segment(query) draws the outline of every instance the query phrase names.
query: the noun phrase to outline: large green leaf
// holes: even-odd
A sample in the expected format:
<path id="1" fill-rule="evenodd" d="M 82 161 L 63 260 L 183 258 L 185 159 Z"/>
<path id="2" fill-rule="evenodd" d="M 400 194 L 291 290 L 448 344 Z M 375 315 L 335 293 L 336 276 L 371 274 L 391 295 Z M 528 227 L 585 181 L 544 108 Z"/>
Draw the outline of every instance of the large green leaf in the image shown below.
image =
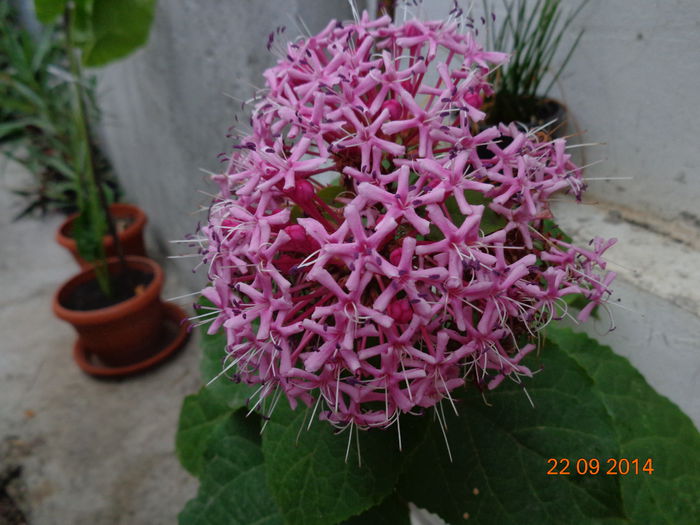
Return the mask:
<path id="1" fill-rule="evenodd" d="M 639 373 L 626 359 L 613 353 L 611 349 L 582 334 L 574 333 L 570 329 L 552 328 L 548 330 L 549 337 L 593 378 L 595 391 L 612 417 L 614 428 L 620 448 L 621 458 L 652 458 L 654 471 L 652 475 L 620 475 L 620 481 L 625 512 L 631 522 L 677 525 L 700 523 L 700 435 L 690 419 L 673 403 L 653 390 Z"/>
<path id="2" fill-rule="evenodd" d="M 439 430 L 431 429 L 431 434 L 415 452 L 399 484 L 401 496 L 438 514 L 451 523 L 542 525 L 550 524 L 700 524 L 700 436 L 690 420 L 672 403 L 655 392 L 628 362 L 584 335 L 561 329 L 548 329 L 551 338 L 542 351 L 543 371 L 527 382 L 527 390 L 535 405 L 531 407 L 520 388 L 513 384 L 505 385 L 486 395 L 489 405 L 470 389 L 460 400 L 460 417 L 447 415 L 448 436 L 454 461 L 450 462 Z M 608 458 L 640 459 L 639 474 L 607 475 Z M 596 475 L 576 475 L 576 462 L 578 458 L 599 459 L 601 472 Z M 571 475 L 547 475 L 549 458 L 569 458 Z M 652 458 L 654 470 L 652 474 L 642 471 L 647 458 Z"/>
<path id="3" fill-rule="evenodd" d="M 263 433 L 261 454 L 258 417 L 244 418 L 245 410 L 233 411 L 244 405 L 251 391 L 224 378 L 184 402 L 177 448 L 184 465 L 203 480 L 198 497 L 189 503 L 179 518 L 182 525 L 201 524 L 278 523 L 319 525 L 406 524 L 406 500 L 441 515 L 451 523 L 542 525 L 555 524 L 590 525 L 700 524 L 700 436 L 690 420 L 671 402 L 654 392 L 628 362 L 586 336 L 562 329 L 548 328 L 549 337 L 541 353 L 542 371 L 526 382 L 527 392 L 511 381 L 484 395 L 488 404 L 473 385 L 464 390 L 456 400 L 459 416 L 444 408 L 452 461 L 449 457 L 442 432 L 434 417 L 402 417 L 404 453 L 398 453 L 396 429 L 359 432 L 362 462 L 359 466 L 354 433 L 346 463 L 349 430 L 338 436 L 326 422 L 315 421 L 307 431 L 309 411 L 291 409 L 282 397 Z M 225 342 L 222 335 L 204 337 L 203 375 L 206 381 L 221 371 Z M 607 458 L 652 459 L 654 471 L 620 476 L 605 475 Z M 577 475 L 576 460 L 598 458 L 602 471 L 596 475 Z M 549 458 L 570 460 L 569 475 L 548 475 Z M 528 360 L 532 370 L 539 364 L 534 356 Z"/>
<path id="4" fill-rule="evenodd" d="M 232 414 L 233 410 L 226 402 L 204 387 L 199 393 L 185 397 L 181 411 L 176 439 L 176 448 L 178 456 L 183 466 L 194 475 L 200 475 L 204 459 L 204 452 L 210 438 L 217 428 L 223 426 Z"/>
<path id="5" fill-rule="evenodd" d="M 364 511 L 356 520 L 362 518 L 364 523 L 380 523 L 391 514 L 396 520 L 385 523 L 400 523 L 407 514 L 406 506 L 394 498 L 384 498 L 392 492 L 399 470 L 400 456 L 396 431 L 360 432 L 362 461 L 367 466 L 359 467 L 354 441 L 347 464 L 344 459 L 347 445 L 347 433 L 337 436 L 326 422 L 315 422 L 310 429 L 301 432 L 297 446 L 297 432 L 306 414 L 302 409 L 294 411 L 281 401 L 264 433 L 267 471 L 285 470 L 285 476 L 272 475 L 276 499 L 287 505 L 285 516 L 288 523 L 294 523 L 295 516 L 300 517 L 298 523 L 335 523 Z M 224 375 L 197 394 L 186 397 L 181 414 L 177 438 L 177 451 L 183 466 L 202 479 L 202 491 L 207 474 L 213 467 L 209 464 L 212 458 L 219 458 L 218 448 L 230 446 L 221 436 L 241 428 L 231 426 L 230 419 L 233 412 L 247 403 L 253 387 L 233 383 Z M 203 334 L 203 355 L 201 370 L 205 382 L 217 376 L 222 371 L 226 336 L 221 331 L 214 335 Z M 422 420 L 413 419 L 405 423 L 404 437 L 405 447 L 410 449 L 422 435 Z M 209 523 L 190 521 L 202 511 L 202 496 L 188 504 L 181 517 L 181 523 Z M 312 456 L 309 461 L 287 471 L 286 462 L 295 462 L 297 453 Z M 222 493 L 207 490 L 209 505 L 217 506 Z M 298 476 L 302 476 L 307 488 L 303 499 L 297 492 Z M 309 476 L 306 467 L 315 471 Z M 328 480 L 335 480 L 337 484 L 329 485 Z M 223 524 L 239 522 L 223 520 Z"/>
<path id="6" fill-rule="evenodd" d="M 202 359 L 200 365 L 200 370 L 203 381 L 208 382 L 219 374 L 223 367 L 223 361 L 226 355 L 225 349 L 226 343 L 226 336 L 223 330 L 219 330 L 216 334 L 207 334 L 209 323 L 201 326 L 200 332 L 202 341 L 201 343 L 202 349 Z M 199 304 L 206 307 L 212 307 L 211 303 L 202 299 Z"/>
<path id="7" fill-rule="evenodd" d="M 86 66 L 101 66 L 120 58 L 124 57 L 143 45 L 147 42 L 154 14 L 156 0 L 93 0 L 91 22 L 91 31 L 92 40 L 85 43 L 83 60 Z"/>
<path id="8" fill-rule="evenodd" d="M 287 523 L 291 525 L 332 525 L 375 506 L 392 492 L 399 473 L 402 454 L 398 449 L 396 428 L 353 433 L 347 463 L 345 460 L 350 429 L 338 436 L 327 422 L 314 421 L 307 431 L 309 414 L 301 407 L 294 411 L 284 402 L 280 402 L 263 434 L 263 449 L 269 487 Z M 414 439 L 422 439 L 422 421 L 417 418 L 405 418 L 404 449 L 415 446 Z M 356 451 L 356 435 L 359 439 L 361 466 Z M 417 424 L 415 430 L 407 429 L 412 423 Z"/>
<path id="9" fill-rule="evenodd" d="M 259 441 L 259 418 L 246 418 L 242 411 L 228 416 L 225 424 L 220 426 L 213 432 L 204 456 L 205 460 L 201 476 L 201 484 L 196 498 L 188 502 L 179 516 L 179 525 L 282 525 L 283 521 L 266 485 L 262 454 Z"/>
<path id="10" fill-rule="evenodd" d="M 210 436 L 222 426 L 233 412 L 246 405 L 253 388 L 241 383 L 234 383 L 225 375 L 221 375 L 209 385 L 202 388 L 198 393 L 186 397 L 181 410 L 176 439 L 176 448 L 178 456 L 183 466 L 194 475 L 200 475 L 204 460 L 203 455 Z M 219 375 L 222 370 L 225 353 L 225 336 L 222 330 L 214 335 L 206 335 L 206 326 L 202 331 L 203 358 L 201 364 L 201 371 L 205 384 Z"/>
<path id="11" fill-rule="evenodd" d="M 619 481 L 611 476 L 579 476 L 574 472 L 569 476 L 547 475 L 549 458 L 589 458 L 618 457 L 619 452 L 611 420 L 605 408 L 591 389 L 593 383 L 584 370 L 563 352 L 554 348 L 546 353 L 545 369 L 526 385 L 535 406 L 531 406 L 524 391 L 514 383 L 504 384 L 486 396 L 487 404 L 475 388 L 471 386 L 463 393 L 458 405 L 459 415 L 445 411 L 447 432 L 452 458 L 451 462 L 438 424 L 433 425 L 429 436 L 414 454 L 399 484 L 402 496 L 453 523 L 541 525 L 554 524 L 623 523 Z"/>
<path id="12" fill-rule="evenodd" d="M 67 0 L 34 0 L 35 12 L 37 17 L 42 23 L 47 24 L 54 22 L 58 16 L 64 12 Z"/>

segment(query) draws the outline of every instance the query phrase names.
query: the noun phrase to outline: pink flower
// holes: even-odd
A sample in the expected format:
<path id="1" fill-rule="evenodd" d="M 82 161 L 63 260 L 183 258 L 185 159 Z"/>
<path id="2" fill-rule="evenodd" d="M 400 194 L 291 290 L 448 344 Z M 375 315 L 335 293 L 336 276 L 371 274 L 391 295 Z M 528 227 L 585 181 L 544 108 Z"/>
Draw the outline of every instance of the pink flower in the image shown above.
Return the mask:
<path id="1" fill-rule="evenodd" d="M 266 83 L 251 118 L 253 132 L 234 147 L 225 172 L 215 177 L 222 190 L 202 231 L 209 242 L 203 254 L 213 284 L 201 292 L 216 308 L 210 332 L 224 327 L 228 341 L 226 367 L 247 383 L 258 383 L 260 399 L 283 392 L 294 407 L 300 401 L 335 425 L 355 424 L 363 428 L 390 426 L 401 415 L 434 406 L 466 383 L 493 389 L 507 377 L 532 374 L 519 361 L 534 348 L 535 333 L 553 318 L 565 315 L 564 296 L 580 293 L 590 301 L 579 317 L 585 320 L 594 306 L 606 300 L 614 274 L 606 273 L 602 254 L 613 241 L 596 240 L 590 248 L 578 248 L 548 234 L 543 221 L 550 217 L 548 198 L 557 190 L 580 194 L 583 188 L 579 169 L 572 164 L 563 141 L 539 142 L 535 136 L 513 125 L 474 131 L 484 115 L 479 108 L 491 89 L 484 76 L 506 57 L 481 50 L 470 33 L 463 34 L 452 24 L 413 20 L 397 27 L 387 17 L 372 21 L 365 13 L 358 23 L 331 23 L 318 35 L 288 43 L 285 56 L 264 74 Z M 330 173 L 338 182 L 326 185 Z"/>

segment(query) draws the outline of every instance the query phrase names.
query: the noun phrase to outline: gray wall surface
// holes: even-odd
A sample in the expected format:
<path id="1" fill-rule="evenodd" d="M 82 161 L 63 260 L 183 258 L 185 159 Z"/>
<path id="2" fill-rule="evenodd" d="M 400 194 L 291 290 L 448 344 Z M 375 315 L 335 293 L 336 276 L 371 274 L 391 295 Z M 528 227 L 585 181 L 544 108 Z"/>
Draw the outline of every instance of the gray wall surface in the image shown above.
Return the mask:
<path id="1" fill-rule="evenodd" d="M 199 191 L 216 192 L 215 186 L 201 169 L 215 171 L 219 169 L 218 154 L 229 149 L 234 140 L 226 138 L 227 129 L 234 124 L 234 114 L 246 122 L 249 109 L 227 95 L 247 100 L 253 92 L 252 85 L 263 86 L 262 72 L 277 60 L 266 48 L 268 34 L 279 26 L 286 26 L 286 37 L 301 34 L 293 18 L 300 16 L 311 31 L 319 31 L 333 18 L 349 19 L 352 15 L 346 0 L 160 0 L 148 45 L 129 58 L 99 71 L 99 97 L 104 114 L 103 137 L 107 150 L 126 193 L 126 199 L 143 207 L 149 216 L 149 234 L 158 244 L 161 251 L 173 251 L 166 241 L 180 239 L 194 230 L 198 221 L 206 221 L 206 212 L 195 213 L 200 207 L 208 205 L 211 199 Z M 193 276 L 190 270 L 197 262 L 195 258 L 179 260 L 176 267 L 193 288 L 201 283 L 203 276 Z"/>

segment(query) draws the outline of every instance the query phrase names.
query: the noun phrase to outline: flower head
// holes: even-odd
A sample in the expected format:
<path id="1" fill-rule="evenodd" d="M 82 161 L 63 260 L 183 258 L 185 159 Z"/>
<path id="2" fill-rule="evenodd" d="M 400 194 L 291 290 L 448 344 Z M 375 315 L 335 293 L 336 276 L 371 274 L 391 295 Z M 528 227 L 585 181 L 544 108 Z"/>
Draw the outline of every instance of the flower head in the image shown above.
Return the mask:
<path id="1" fill-rule="evenodd" d="M 562 139 L 546 142 L 514 125 L 480 129 L 482 100 L 492 92 L 486 74 L 507 57 L 482 50 L 470 32 L 463 33 L 453 24 L 414 20 L 395 26 L 388 17 L 372 20 L 365 14 L 355 23 L 332 22 L 317 35 L 289 43 L 279 63 L 265 72 L 266 87 L 252 113 L 252 132 L 234 147 L 223 173 L 215 177 L 221 188 L 203 231 L 209 241 L 203 255 L 213 284 L 202 292 L 218 311 L 209 331 L 225 329 L 228 343 L 225 367 L 245 382 L 260 384 L 260 398 L 283 392 L 291 403 L 319 407 L 319 415 L 337 425 L 388 427 L 403 413 L 415 413 L 439 403 L 467 381 L 492 389 L 506 378 L 532 374 L 520 361 L 535 348 L 535 331 L 566 310 L 563 297 L 581 293 L 589 302 L 581 317 L 606 298 L 612 278 L 601 256 L 610 243 L 598 241 L 585 250 L 556 237 L 548 227 L 550 195 L 561 190 L 579 195 L 584 188 L 579 170 L 571 161 Z"/>

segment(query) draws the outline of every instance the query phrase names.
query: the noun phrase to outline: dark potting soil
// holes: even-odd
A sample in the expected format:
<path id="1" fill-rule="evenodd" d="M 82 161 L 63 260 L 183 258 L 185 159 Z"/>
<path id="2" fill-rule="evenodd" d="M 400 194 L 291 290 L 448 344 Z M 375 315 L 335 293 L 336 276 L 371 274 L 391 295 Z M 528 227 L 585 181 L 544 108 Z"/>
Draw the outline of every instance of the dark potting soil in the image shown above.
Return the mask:
<path id="1" fill-rule="evenodd" d="M 523 123 L 530 129 L 541 126 L 554 120 L 555 121 L 551 126 L 553 129 L 559 126 L 566 116 L 566 111 L 565 107 L 555 100 L 547 98 L 534 97 L 513 98 L 509 97 L 501 100 L 501 104 L 498 105 L 497 111 L 491 110 L 487 117 L 487 125 L 494 125 L 500 122 L 512 122 L 517 121 Z"/>
<path id="2" fill-rule="evenodd" d="M 490 159 L 496 156 L 487 146 L 482 144 L 477 146 L 477 153 L 479 158 L 483 160 Z M 497 139 L 498 146 L 500 149 L 504 149 L 513 142 L 513 138 L 508 136 L 502 136 Z"/>
<path id="3" fill-rule="evenodd" d="M 63 306 L 69 309 L 83 311 L 94 310 L 115 305 L 133 297 L 147 286 L 154 279 L 152 274 L 129 268 L 128 272 L 122 272 L 111 276 L 111 282 L 113 293 L 111 297 L 105 296 L 100 288 L 96 279 L 82 283 L 74 288 L 70 296 L 65 299 Z"/>

